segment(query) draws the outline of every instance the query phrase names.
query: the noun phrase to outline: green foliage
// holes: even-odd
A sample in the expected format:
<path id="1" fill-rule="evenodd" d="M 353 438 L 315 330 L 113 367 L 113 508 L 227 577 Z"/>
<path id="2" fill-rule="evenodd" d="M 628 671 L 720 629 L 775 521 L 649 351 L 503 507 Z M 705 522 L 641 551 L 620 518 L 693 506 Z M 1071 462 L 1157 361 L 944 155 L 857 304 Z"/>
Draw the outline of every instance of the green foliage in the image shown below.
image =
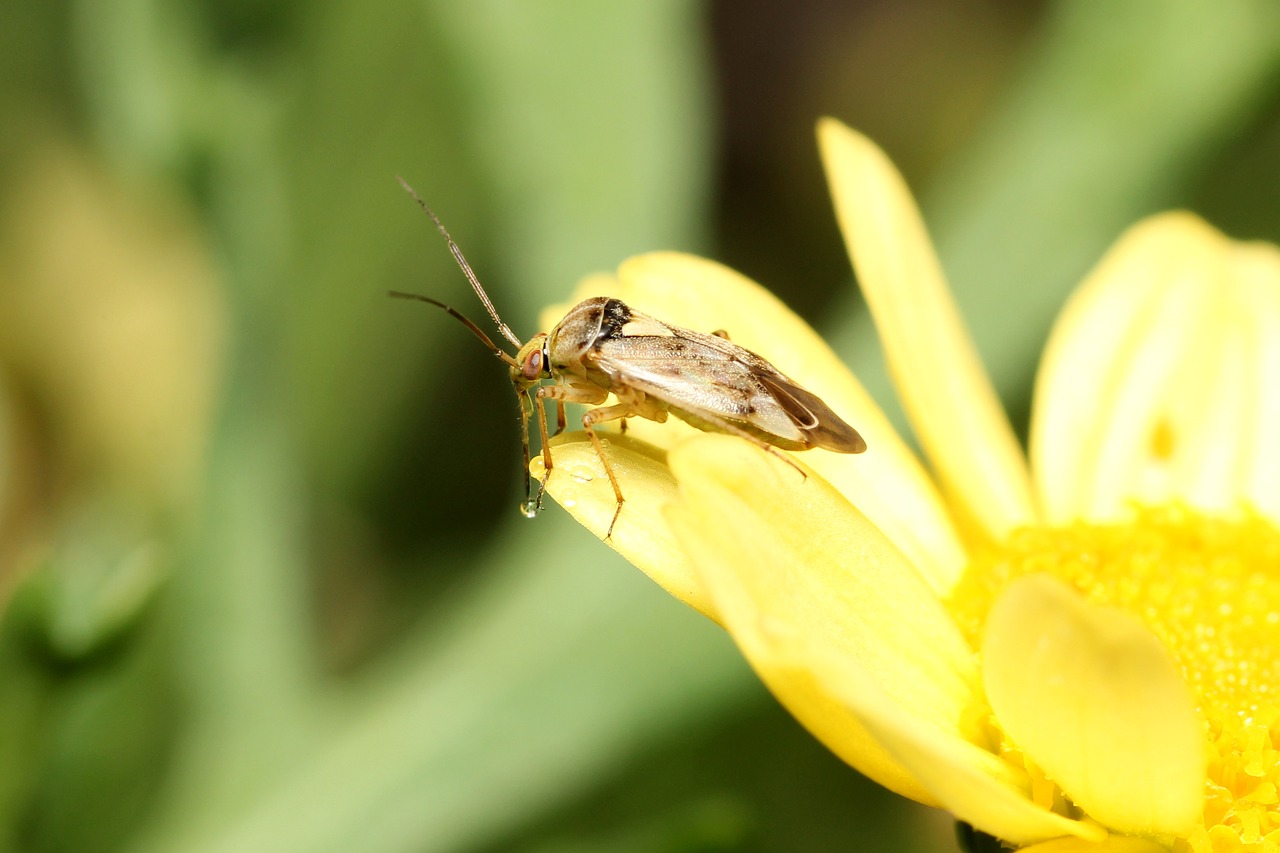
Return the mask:
<path id="1" fill-rule="evenodd" d="M 526 3 L 383 0 L 361 3 L 202 3 L 197 0 L 13 0 L 0 14 L 0 366 L 0 563 L 10 595 L 0 631 L 0 849 L 37 853 L 577 850 L 926 849 L 950 832 L 844 769 L 774 708 L 720 630 L 674 603 L 553 508 L 533 525 L 518 518 L 516 412 L 498 365 L 446 315 L 383 296 L 390 288 L 427 293 L 483 318 L 434 231 L 393 179 L 402 174 L 442 215 L 514 329 L 528 334 L 540 307 L 563 299 L 577 279 L 649 248 L 712 250 L 718 115 L 712 32 L 699 5 L 673 0 Z M 1234 143 L 1258 155 L 1274 110 L 1280 30 L 1270 4 L 1057 4 L 1018 45 L 1024 55 L 969 140 L 921 190 L 943 255 L 1005 398 L 1024 401 L 1044 328 L 1069 288 L 1120 228 L 1142 213 L 1203 197 L 1277 237 L 1280 217 L 1210 188 Z M 94 431 L 163 379 L 121 368 L 107 393 L 75 384 L 85 325 L 34 326 L 28 283 L 67 257 L 82 259 L 80 300 L 111 296 L 97 269 L 152 270 L 190 284 L 216 359 L 211 371 L 184 373 L 189 392 L 137 447 L 117 448 Z M 101 458 L 159 447 L 202 400 L 213 424 L 175 468 L 173 488 L 147 493 Z M 857 369 L 874 370 L 873 335 L 851 311 L 829 323 Z M 54 205 L 47 162 L 90 196 L 106 185 L 119 206 Z M 144 210 L 172 230 L 110 231 L 130 216 L 101 210 Z M 90 255 L 102 233 L 121 256 Z M 161 367 L 177 356 L 161 350 L 143 359 Z M 76 407 L 91 391 L 107 409 Z"/>

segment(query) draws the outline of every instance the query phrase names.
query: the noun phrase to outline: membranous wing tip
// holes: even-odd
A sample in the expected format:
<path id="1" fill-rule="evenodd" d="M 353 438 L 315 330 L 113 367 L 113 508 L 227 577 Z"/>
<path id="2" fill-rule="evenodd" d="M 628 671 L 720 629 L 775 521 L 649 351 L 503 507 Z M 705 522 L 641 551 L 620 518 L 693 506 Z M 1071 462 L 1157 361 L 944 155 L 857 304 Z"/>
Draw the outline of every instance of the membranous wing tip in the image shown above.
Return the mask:
<path id="1" fill-rule="evenodd" d="M 821 398 L 777 374 L 764 374 L 758 377 L 772 394 L 774 398 L 808 440 L 808 446 L 842 453 L 855 454 L 864 452 L 867 448 L 865 441 L 855 429 L 831 410 Z"/>

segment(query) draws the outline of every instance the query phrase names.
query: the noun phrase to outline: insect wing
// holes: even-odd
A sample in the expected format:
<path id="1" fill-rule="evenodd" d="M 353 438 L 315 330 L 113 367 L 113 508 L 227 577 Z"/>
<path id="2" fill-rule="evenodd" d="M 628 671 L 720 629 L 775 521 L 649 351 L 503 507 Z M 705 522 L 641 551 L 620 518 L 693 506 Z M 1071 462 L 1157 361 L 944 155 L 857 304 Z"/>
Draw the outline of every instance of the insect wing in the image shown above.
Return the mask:
<path id="1" fill-rule="evenodd" d="M 636 313 L 619 335 L 599 341 L 590 357 L 598 369 L 612 377 L 617 385 L 638 390 L 666 404 L 673 413 L 701 428 L 714 428 L 717 422 L 727 420 L 775 445 L 786 448 L 824 447 L 840 452 L 857 453 L 866 448 L 859 435 L 817 397 L 794 383 L 761 357 L 723 338 L 670 326 Z"/>

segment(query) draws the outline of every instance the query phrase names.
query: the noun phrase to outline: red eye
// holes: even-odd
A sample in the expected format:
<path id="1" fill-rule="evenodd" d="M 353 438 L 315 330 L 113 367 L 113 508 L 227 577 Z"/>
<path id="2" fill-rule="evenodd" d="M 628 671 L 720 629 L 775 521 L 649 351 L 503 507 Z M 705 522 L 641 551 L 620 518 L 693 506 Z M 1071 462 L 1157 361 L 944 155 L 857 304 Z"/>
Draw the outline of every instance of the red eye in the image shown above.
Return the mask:
<path id="1" fill-rule="evenodd" d="M 528 381 L 533 381 L 539 378 L 543 368 L 543 355 L 541 350 L 534 350 L 527 358 L 522 368 L 522 374 Z"/>

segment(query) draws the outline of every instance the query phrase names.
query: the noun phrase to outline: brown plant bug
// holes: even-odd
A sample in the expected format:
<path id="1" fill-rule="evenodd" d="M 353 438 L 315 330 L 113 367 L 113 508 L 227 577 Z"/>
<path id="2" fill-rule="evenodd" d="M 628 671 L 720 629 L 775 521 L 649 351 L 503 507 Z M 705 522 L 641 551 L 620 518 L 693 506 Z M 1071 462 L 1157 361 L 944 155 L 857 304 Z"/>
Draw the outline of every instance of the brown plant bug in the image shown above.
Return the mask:
<path id="1" fill-rule="evenodd" d="M 861 436 L 815 395 L 799 386 L 758 355 L 730 342 L 725 331 L 705 334 L 674 326 L 629 308 L 621 299 L 592 297 L 573 307 L 550 332 L 538 333 L 525 343 L 504 323 L 464 255 L 436 214 L 402 178 L 400 184 L 429 216 L 502 336 L 518 349 L 513 357 L 470 320 L 450 306 L 427 296 L 391 291 L 393 297 L 422 301 L 441 308 L 462 323 L 506 365 L 520 404 L 525 482 L 524 515 L 534 517 L 539 511 L 552 468 L 545 401 L 556 402 L 558 435 L 566 426 L 565 403 L 591 405 L 581 421 L 613 489 L 617 505 L 604 539 L 610 539 L 625 499 L 595 425 L 636 416 L 662 423 L 670 412 L 696 428 L 738 436 L 798 467 L 779 450 L 825 449 L 842 453 L 862 453 L 867 447 Z M 545 474 L 534 496 L 530 480 L 529 418 L 536 415 Z M 615 404 L 604 405 L 612 394 Z"/>

